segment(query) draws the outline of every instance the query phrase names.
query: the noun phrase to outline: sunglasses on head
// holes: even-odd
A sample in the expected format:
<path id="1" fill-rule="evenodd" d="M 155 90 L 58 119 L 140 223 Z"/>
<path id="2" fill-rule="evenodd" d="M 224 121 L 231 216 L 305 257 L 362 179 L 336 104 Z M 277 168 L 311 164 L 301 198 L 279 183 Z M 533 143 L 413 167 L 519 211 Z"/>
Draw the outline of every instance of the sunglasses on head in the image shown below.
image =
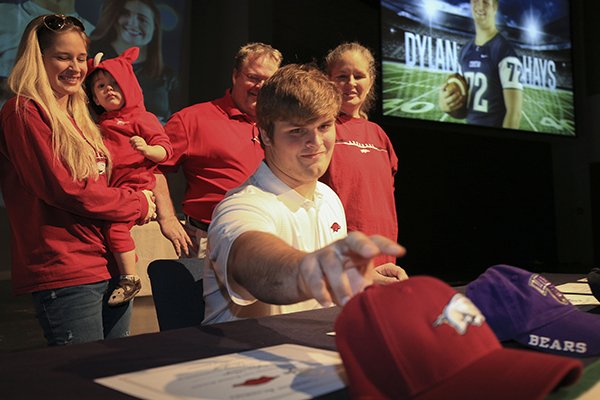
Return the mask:
<path id="1" fill-rule="evenodd" d="M 70 16 L 66 16 L 62 14 L 50 14 L 52 15 L 47 15 L 43 18 L 43 22 L 46 28 L 57 32 L 69 27 L 75 26 L 81 29 L 81 31 L 85 31 L 85 28 L 82 22 L 78 19 L 74 17 Z"/>

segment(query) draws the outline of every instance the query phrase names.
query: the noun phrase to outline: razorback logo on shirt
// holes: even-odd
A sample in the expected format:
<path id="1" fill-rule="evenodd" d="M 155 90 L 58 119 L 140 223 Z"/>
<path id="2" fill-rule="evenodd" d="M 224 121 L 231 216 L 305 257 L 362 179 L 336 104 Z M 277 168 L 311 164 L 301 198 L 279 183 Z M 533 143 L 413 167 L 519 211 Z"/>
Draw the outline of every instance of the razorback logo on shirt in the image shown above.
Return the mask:
<path id="1" fill-rule="evenodd" d="M 338 232 L 341 228 L 341 226 L 336 222 L 334 222 L 331 226 L 332 231 L 334 232 Z"/>
<path id="2" fill-rule="evenodd" d="M 356 147 L 360 150 L 361 153 L 368 153 L 373 150 L 383 152 L 387 152 L 387 149 L 378 147 L 372 144 L 368 143 L 361 143 L 357 141 L 351 140 L 347 140 L 337 139 L 336 141 L 336 145 L 344 145 Z"/>

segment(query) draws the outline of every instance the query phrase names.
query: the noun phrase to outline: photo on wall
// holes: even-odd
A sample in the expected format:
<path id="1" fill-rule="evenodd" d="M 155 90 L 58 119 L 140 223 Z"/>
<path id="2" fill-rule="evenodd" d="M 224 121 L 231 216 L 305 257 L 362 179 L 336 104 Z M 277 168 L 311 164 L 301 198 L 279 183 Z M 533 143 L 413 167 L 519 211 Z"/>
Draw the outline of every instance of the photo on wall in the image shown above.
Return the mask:
<path id="1" fill-rule="evenodd" d="M 570 11 L 569 0 L 381 0 L 382 38 L 382 107 L 384 116 L 512 129 L 531 132 L 575 137 L 575 116 Z"/>
<path id="2" fill-rule="evenodd" d="M 126 49 L 135 46 L 140 48 L 140 55 L 134 64 L 134 70 L 144 94 L 145 105 L 147 110 L 155 114 L 163 124 L 171 115 L 187 104 L 186 81 L 184 35 L 187 28 L 188 0 L 64 0 L 59 2 L 44 0 L 28 0 L 26 1 L 0 1 L 0 93 L 1 105 L 11 94 L 6 86 L 6 81 L 16 58 L 18 44 L 27 24 L 35 17 L 46 14 L 62 14 L 76 17 L 83 22 L 86 34 L 90 37 L 91 41 L 88 51 L 90 57 L 99 52 L 104 52 L 104 59 L 116 57 Z"/>

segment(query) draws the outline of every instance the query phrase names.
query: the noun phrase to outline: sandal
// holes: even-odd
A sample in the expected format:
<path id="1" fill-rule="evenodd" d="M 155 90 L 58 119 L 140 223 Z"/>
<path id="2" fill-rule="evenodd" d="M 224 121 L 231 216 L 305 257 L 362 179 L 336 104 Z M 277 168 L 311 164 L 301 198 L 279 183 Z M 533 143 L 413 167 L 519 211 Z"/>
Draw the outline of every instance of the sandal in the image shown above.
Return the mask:
<path id="1" fill-rule="evenodd" d="M 141 279 L 137 276 L 130 277 L 122 277 L 119 282 L 117 286 L 112 293 L 108 301 L 108 306 L 116 306 L 120 305 L 129 301 L 138 294 L 141 289 Z"/>

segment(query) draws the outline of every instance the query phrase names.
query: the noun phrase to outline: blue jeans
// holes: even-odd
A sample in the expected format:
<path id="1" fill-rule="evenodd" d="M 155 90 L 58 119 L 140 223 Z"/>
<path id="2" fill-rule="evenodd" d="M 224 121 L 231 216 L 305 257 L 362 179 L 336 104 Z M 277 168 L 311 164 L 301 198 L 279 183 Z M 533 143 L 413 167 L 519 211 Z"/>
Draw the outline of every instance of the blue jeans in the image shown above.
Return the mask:
<path id="1" fill-rule="evenodd" d="M 42 291 L 32 293 L 37 318 L 41 326 L 49 346 L 63 345 L 79 343 L 129 336 L 129 328 L 131 317 L 132 301 L 117 307 L 108 306 L 107 301 L 118 280 L 113 280 L 89 284 Z"/>

